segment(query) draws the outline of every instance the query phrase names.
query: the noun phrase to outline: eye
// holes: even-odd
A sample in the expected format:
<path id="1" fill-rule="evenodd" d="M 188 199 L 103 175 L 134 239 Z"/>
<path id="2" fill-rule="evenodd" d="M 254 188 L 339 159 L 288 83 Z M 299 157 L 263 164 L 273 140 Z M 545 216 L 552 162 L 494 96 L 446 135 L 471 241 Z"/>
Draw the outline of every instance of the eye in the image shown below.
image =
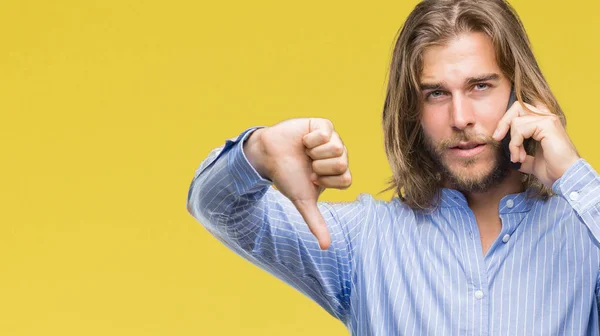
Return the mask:
<path id="1" fill-rule="evenodd" d="M 439 97 L 443 95 L 443 91 L 439 90 L 436 90 L 432 91 L 426 95 L 426 99 L 432 98 L 434 99 Z"/>
<path id="2" fill-rule="evenodd" d="M 477 90 L 484 90 L 490 87 L 489 86 L 487 83 L 479 83 L 474 86 L 476 89 Z"/>

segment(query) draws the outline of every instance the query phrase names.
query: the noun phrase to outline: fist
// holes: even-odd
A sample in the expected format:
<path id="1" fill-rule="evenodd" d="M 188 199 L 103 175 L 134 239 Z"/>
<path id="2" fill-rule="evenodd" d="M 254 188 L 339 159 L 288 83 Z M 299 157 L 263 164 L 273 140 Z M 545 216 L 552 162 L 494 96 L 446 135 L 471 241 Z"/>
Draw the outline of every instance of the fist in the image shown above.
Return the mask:
<path id="1" fill-rule="evenodd" d="M 244 145 L 244 150 L 249 161 L 262 176 L 272 181 L 275 187 L 293 203 L 317 239 L 322 249 L 327 249 L 330 244 L 330 236 L 324 220 L 317 207 L 318 198 L 325 188 L 347 189 L 351 184 L 352 180 L 349 167 L 347 150 L 330 120 L 316 118 L 288 119 L 271 127 L 256 130 Z"/>

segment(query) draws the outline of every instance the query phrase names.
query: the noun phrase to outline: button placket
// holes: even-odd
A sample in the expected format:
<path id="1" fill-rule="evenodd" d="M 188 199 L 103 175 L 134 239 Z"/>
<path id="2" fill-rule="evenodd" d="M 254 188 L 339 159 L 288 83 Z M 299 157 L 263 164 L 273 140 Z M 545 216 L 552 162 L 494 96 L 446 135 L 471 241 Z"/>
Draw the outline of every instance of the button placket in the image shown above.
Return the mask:
<path id="1" fill-rule="evenodd" d="M 479 290 L 477 290 L 474 295 L 477 300 L 481 300 L 484 296 L 484 295 L 483 291 Z"/>

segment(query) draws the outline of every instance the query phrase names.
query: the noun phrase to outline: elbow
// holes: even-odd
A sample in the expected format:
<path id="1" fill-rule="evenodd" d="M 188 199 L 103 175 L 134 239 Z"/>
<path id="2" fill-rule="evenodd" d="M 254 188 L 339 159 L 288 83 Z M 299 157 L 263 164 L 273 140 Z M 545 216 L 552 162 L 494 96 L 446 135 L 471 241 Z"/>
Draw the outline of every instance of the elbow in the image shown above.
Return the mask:
<path id="1" fill-rule="evenodd" d="M 198 179 L 197 177 L 192 180 L 189 187 L 186 202 L 186 208 L 187 212 L 195 218 L 200 220 L 202 205 L 201 203 L 202 201 L 200 194 L 199 188 L 197 184 Z"/>

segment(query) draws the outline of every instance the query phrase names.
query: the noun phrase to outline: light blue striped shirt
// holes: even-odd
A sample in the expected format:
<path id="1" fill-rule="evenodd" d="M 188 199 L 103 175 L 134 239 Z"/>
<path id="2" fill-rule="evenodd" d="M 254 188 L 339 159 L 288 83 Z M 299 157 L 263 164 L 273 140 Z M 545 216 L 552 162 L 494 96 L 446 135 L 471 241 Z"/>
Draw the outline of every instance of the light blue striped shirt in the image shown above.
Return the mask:
<path id="1" fill-rule="evenodd" d="M 511 194 L 502 198 L 499 209 L 502 226 L 501 232 L 484 257 L 476 220 L 462 193 L 451 189 L 442 189 L 441 205 L 430 215 L 412 210 L 396 198 L 387 203 L 362 193 L 354 202 L 339 203 L 319 202 L 318 206 L 327 223 L 332 240 L 329 250 L 322 250 L 293 204 L 255 171 L 243 153 L 242 143 L 255 128 L 251 128 L 210 153 L 197 170 L 189 190 L 186 208 L 210 233 L 238 254 L 304 293 L 345 324 L 352 335 L 599 335 L 600 205 L 600 176 L 584 159 L 580 159 L 552 187 L 558 195 L 545 202 L 525 197 L 525 193 Z"/>

